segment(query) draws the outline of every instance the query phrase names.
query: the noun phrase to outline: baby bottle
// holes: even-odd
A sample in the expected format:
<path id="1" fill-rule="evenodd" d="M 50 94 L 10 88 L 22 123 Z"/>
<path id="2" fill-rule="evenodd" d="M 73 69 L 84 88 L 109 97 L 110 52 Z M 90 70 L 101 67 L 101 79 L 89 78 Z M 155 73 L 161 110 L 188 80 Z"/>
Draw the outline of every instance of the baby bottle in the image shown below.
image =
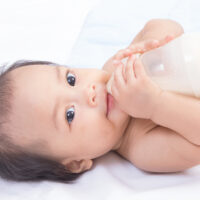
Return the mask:
<path id="1" fill-rule="evenodd" d="M 184 94 L 193 96 L 200 97 L 200 33 L 192 33 L 188 34 L 185 34 L 171 41 L 165 45 L 155 49 L 149 51 L 141 55 L 140 57 L 143 64 L 146 72 L 149 77 L 158 85 L 163 89 L 166 90 Z M 107 89 L 111 94 L 110 90 L 111 84 L 113 78 L 112 76 L 107 85 Z M 127 58 L 122 61 L 125 65 Z"/>
<path id="2" fill-rule="evenodd" d="M 200 33 L 191 33 L 189 34 L 185 34 L 173 40 L 165 45 L 147 52 L 140 57 L 143 64 L 146 72 L 149 77 L 163 89 L 166 90 L 193 96 L 200 97 Z"/>

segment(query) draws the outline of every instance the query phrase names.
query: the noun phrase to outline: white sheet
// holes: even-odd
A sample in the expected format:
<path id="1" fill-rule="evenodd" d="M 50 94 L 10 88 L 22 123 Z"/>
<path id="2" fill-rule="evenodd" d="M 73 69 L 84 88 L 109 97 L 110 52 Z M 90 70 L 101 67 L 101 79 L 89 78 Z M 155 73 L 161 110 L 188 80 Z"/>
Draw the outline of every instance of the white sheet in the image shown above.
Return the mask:
<path id="1" fill-rule="evenodd" d="M 78 22 L 75 29 L 73 23 L 68 23 L 68 29 L 64 29 L 65 23 L 62 18 L 67 14 L 63 11 L 61 15 L 58 9 L 54 9 L 56 5 L 62 10 L 64 1 L 51 1 L 50 10 L 56 14 L 52 15 L 50 11 L 47 12 L 48 17 L 44 17 L 41 13 L 47 4 L 47 1 L 39 1 L 29 0 L 28 3 L 23 2 L 23 9 L 33 5 L 33 8 L 40 7 L 39 12 L 41 16 L 41 20 L 38 18 L 34 19 L 34 14 L 30 15 L 28 11 L 24 11 L 20 19 L 27 15 L 30 17 L 31 25 L 11 21 L 7 20 L 8 24 L 4 24 L 0 16 L 0 21 L 2 28 L 8 27 L 3 34 L 4 38 L 0 37 L 0 43 L 9 46 L 4 55 L 2 46 L 0 44 L 0 54 L 3 60 L 7 61 L 9 59 L 21 56 L 55 61 L 71 65 L 75 67 L 92 67 L 101 68 L 106 59 L 114 53 L 115 51 L 128 45 L 135 35 L 143 26 L 146 21 L 152 18 L 161 17 L 174 19 L 181 23 L 187 32 L 200 30 L 200 14 L 198 14 L 200 5 L 197 0 L 187 0 L 183 1 L 179 0 L 168 0 L 167 2 L 158 0 L 145 1 L 145 0 L 136 1 L 132 0 L 101 0 L 98 5 L 89 14 L 76 43 L 72 51 L 68 44 L 72 45 L 77 38 L 78 33 L 83 22 L 83 19 Z M 140 200 L 163 200 L 174 199 L 178 200 L 199 199 L 198 191 L 200 186 L 200 167 L 198 166 L 184 172 L 175 174 L 148 174 L 136 168 L 131 164 L 114 153 L 110 153 L 96 160 L 94 168 L 85 174 L 74 184 L 69 185 L 44 181 L 39 183 L 23 183 L 7 182 L 0 179 L 0 199 L 19 200 L 30 199 L 28 200 L 40 199 L 44 200 L 65 199 L 75 200 L 79 199 L 96 200 L 108 199 L 123 200 L 135 199 Z M 45 36 L 52 28 L 55 35 L 59 37 L 59 33 L 54 29 L 59 20 L 59 26 L 64 32 L 60 38 L 47 35 L 47 39 L 42 37 L 34 31 L 34 27 L 41 27 L 41 34 Z M 11 39 L 11 35 L 17 27 L 17 24 L 28 33 L 23 35 L 18 43 L 17 38 Z M 71 31 L 77 35 L 72 37 L 73 42 L 68 41 L 64 36 L 68 37 L 67 30 Z M 36 43 L 32 47 L 27 44 L 25 44 L 31 36 Z M 21 51 L 17 52 L 18 44 L 20 44 L 28 50 L 28 53 Z M 88 6 L 85 6 L 82 12 L 86 14 L 92 3 L 90 2 Z M 78 15 L 81 9 L 76 7 L 70 8 Z M 8 14 L 14 17 L 23 10 Z M 10 56 L 8 49 L 13 48 Z M 11 5 L 12 12 L 16 9 Z M 31 29 L 25 30 L 26 26 Z M 76 1 L 80 3 L 84 0 Z M 72 56 L 68 56 L 70 51 Z M 13 53 L 16 51 L 17 56 Z M 19 38 L 21 34 L 17 34 Z M 36 34 L 36 38 L 32 37 Z"/>

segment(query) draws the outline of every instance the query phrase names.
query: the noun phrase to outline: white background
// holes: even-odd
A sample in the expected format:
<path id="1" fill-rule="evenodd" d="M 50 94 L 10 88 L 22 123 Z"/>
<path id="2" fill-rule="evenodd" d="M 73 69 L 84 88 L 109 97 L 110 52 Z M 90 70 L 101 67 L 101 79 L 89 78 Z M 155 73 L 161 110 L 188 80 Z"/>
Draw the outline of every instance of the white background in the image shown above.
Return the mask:
<path id="1" fill-rule="evenodd" d="M 45 60 L 58 62 L 61 64 L 66 62 L 69 56 L 72 47 L 78 35 L 88 12 L 99 0 L 34 0 L 0 0 L 0 64 L 5 62 L 14 61 L 18 59 L 24 59 Z"/>

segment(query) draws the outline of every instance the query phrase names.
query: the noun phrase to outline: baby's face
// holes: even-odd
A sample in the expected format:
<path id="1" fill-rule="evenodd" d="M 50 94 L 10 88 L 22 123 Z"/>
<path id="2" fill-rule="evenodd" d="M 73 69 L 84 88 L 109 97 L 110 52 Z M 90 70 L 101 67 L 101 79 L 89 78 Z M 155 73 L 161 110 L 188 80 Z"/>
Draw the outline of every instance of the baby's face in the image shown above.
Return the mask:
<path id="1" fill-rule="evenodd" d="M 13 135 L 17 143 L 23 146 L 30 146 L 35 142 L 42 141 L 47 144 L 42 147 L 36 147 L 35 151 L 42 153 L 58 160 L 67 159 L 92 159 L 104 154 L 117 146 L 127 125 L 128 119 L 128 115 L 121 111 L 116 102 L 114 102 L 114 106 L 107 115 L 107 97 L 106 84 L 110 77 L 106 71 L 94 69 L 82 69 L 42 65 L 37 65 L 33 66 L 27 66 L 18 68 L 10 72 L 15 84 L 12 120 L 17 135 Z"/>

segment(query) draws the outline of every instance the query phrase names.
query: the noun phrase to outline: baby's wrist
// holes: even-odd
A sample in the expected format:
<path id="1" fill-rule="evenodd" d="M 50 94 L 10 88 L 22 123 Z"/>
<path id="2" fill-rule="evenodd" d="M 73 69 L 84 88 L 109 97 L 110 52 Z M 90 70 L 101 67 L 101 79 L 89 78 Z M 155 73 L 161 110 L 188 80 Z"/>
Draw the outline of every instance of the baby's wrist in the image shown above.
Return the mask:
<path id="1" fill-rule="evenodd" d="M 150 121 L 151 120 L 156 123 L 157 120 L 155 120 L 159 117 L 160 113 L 160 108 L 163 100 L 163 96 L 166 91 L 161 89 L 159 89 L 154 97 L 153 103 L 152 110 L 150 117 Z"/>

